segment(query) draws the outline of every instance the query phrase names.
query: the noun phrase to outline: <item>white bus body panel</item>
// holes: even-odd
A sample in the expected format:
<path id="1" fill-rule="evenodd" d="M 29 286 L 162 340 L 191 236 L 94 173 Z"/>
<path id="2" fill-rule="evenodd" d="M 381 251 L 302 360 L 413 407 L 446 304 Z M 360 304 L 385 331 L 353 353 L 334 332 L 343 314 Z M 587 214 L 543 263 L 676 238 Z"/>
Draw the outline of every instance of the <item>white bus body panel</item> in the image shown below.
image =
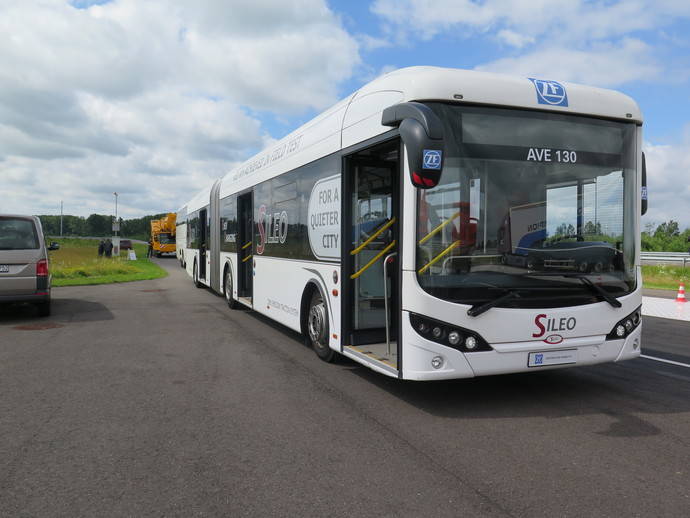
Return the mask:
<path id="1" fill-rule="evenodd" d="M 381 116 L 384 109 L 390 106 L 403 102 L 404 94 L 400 91 L 378 91 L 370 93 L 358 93 L 354 98 L 347 109 L 342 128 L 342 147 L 346 148 L 357 144 L 363 140 L 362 136 L 369 138 L 390 131 L 390 127 L 381 125 Z"/>
<path id="2" fill-rule="evenodd" d="M 329 315 L 329 342 L 332 349 L 340 350 L 340 339 L 339 335 L 340 325 L 340 265 L 332 263 L 255 256 L 253 294 L 254 310 L 267 316 L 296 331 L 301 332 L 300 315 L 300 305 L 305 287 L 310 283 L 316 283 L 325 297 Z M 334 282 L 334 271 L 337 276 L 338 282 Z M 337 296 L 332 293 L 334 289 L 339 291 Z M 334 334 L 339 338 L 334 338 Z"/>

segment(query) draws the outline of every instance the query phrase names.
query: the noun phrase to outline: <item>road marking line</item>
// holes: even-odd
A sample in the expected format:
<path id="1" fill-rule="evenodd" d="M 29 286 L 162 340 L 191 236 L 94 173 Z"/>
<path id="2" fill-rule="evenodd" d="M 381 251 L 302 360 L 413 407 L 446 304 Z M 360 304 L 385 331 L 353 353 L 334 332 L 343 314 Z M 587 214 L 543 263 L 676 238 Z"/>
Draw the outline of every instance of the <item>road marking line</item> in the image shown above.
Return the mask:
<path id="1" fill-rule="evenodd" d="M 661 362 L 683 367 L 690 368 L 690 364 L 687 364 L 679 362 L 664 359 L 645 355 L 641 354 L 640 357 L 643 358 L 647 359 Z"/>

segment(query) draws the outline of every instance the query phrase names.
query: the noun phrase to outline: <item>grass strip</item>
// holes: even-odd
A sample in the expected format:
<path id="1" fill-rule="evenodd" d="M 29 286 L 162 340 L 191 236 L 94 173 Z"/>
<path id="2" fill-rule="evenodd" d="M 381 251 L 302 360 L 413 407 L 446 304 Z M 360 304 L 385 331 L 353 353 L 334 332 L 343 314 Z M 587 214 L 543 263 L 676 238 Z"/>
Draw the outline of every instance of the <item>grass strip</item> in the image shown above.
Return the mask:
<path id="1" fill-rule="evenodd" d="M 657 265 L 642 265 L 643 287 L 653 289 L 660 289 L 677 290 L 681 281 L 687 283 L 690 278 L 690 268 L 684 268 L 681 266 Z"/>
<path id="2" fill-rule="evenodd" d="M 98 240 L 69 238 L 53 240 L 61 244 L 60 250 L 50 252 L 51 270 L 53 277 L 52 283 L 53 287 L 103 284 L 127 282 L 160 278 L 167 276 L 167 272 L 159 266 L 146 258 L 147 245 L 137 243 L 133 245 L 138 259 L 133 261 L 128 260 L 128 252 L 124 251 L 117 257 L 108 258 L 97 256 Z"/>

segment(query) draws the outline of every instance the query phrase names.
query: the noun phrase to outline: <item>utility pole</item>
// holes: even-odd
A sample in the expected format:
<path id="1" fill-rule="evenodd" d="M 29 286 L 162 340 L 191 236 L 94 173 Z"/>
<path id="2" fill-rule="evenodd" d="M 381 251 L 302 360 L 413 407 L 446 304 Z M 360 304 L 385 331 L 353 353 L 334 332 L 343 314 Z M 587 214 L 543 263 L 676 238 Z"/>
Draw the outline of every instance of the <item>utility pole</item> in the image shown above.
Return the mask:
<path id="1" fill-rule="evenodd" d="M 61 204 L 60 223 L 60 236 L 62 239 L 63 235 L 63 202 L 61 199 Z"/>
<path id="2" fill-rule="evenodd" d="M 115 200 L 115 220 L 114 222 L 117 226 L 118 222 L 118 193 L 116 192 L 114 192 Z M 115 234 L 116 236 L 118 232 L 119 231 L 115 230 Z"/>

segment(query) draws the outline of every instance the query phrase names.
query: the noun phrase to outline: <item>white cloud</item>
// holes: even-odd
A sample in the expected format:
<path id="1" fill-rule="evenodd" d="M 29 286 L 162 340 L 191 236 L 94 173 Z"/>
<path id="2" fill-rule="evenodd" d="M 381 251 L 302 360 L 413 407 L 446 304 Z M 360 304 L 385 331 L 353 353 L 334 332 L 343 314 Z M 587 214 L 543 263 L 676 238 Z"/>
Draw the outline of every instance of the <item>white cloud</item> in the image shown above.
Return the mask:
<path id="1" fill-rule="evenodd" d="M 503 73 L 528 77 L 534 75 L 606 87 L 612 87 L 638 80 L 645 80 L 658 76 L 661 72 L 661 68 L 650 55 L 650 49 L 645 43 L 634 39 L 626 39 L 619 44 L 600 43 L 587 50 L 581 50 L 559 47 L 551 47 L 530 52 L 521 56 L 504 58 L 476 67 L 479 70 Z"/>
<path id="2" fill-rule="evenodd" d="M 690 155 L 687 151 L 690 147 L 690 125 L 688 125 L 681 139 L 672 145 L 663 145 L 646 142 L 643 147 L 646 155 L 649 201 L 647 214 L 643 218 L 643 227 L 646 222 L 652 222 L 658 224 L 672 219 L 679 222 L 681 229 L 690 228 L 690 212 L 687 207 L 687 200 L 690 200 Z"/>
<path id="3" fill-rule="evenodd" d="M 384 32 L 401 43 L 417 39 L 428 40 L 440 34 L 451 35 L 457 38 L 483 37 L 496 40 L 511 47 L 507 55 L 479 68 L 526 75 L 542 72 L 549 77 L 565 79 L 573 78 L 601 86 L 613 86 L 636 80 L 655 81 L 671 81 L 680 74 L 687 75 L 684 65 L 670 62 L 654 52 L 644 42 L 643 35 L 655 35 L 682 18 L 690 18 L 690 2 L 678 0 L 593 1 L 581 0 L 376 0 L 370 9 L 384 21 Z M 667 69 L 673 72 L 668 74 L 658 73 Z M 609 66 L 612 73 L 604 73 Z M 591 65 L 591 74 L 586 70 Z M 639 59 L 634 55 L 639 51 Z"/>
<path id="4" fill-rule="evenodd" d="M 529 44 L 534 43 L 535 40 L 534 37 L 521 34 L 511 30 L 503 29 L 498 32 L 497 36 L 500 40 L 509 45 L 517 48 L 521 48 Z"/>
<path id="5" fill-rule="evenodd" d="M 270 140 L 254 113 L 264 110 L 283 116 L 326 107 L 338 99 L 338 83 L 350 78 L 359 63 L 359 42 L 343 29 L 338 18 L 322 0 L 245 0 L 229 3 L 222 0 L 167 2 L 160 0 L 117 0 L 97 6 L 90 1 L 74 2 L 81 10 L 62 0 L 37 0 L 30 2 L 5 2 L 0 20 L 0 200 L 0 210 L 36 213 L 58 205 L 61 198 L 75 215 L 109 211 L 113 190 L 120 192 L 124 217 L 174 209 L 212 178 L 219 176 Z"/>
<path id="6" fill-rule="evenodd" d="M 509 30 L 536 38 L 548 34 L 561 40 L 579 41 L 608 38 L 625 35 L 671 23 L 674 17 L 690 16 L 690 4 L 683 0 L 590 1 L 586 0 L 486 0 L 482 1 L 466 0 L 376 0 L 370 9 L 386 22 L 390 31 L 409 38 L 416 37 L 430 39 L 438 34 L 463 28 L 478 32 Z"/>

